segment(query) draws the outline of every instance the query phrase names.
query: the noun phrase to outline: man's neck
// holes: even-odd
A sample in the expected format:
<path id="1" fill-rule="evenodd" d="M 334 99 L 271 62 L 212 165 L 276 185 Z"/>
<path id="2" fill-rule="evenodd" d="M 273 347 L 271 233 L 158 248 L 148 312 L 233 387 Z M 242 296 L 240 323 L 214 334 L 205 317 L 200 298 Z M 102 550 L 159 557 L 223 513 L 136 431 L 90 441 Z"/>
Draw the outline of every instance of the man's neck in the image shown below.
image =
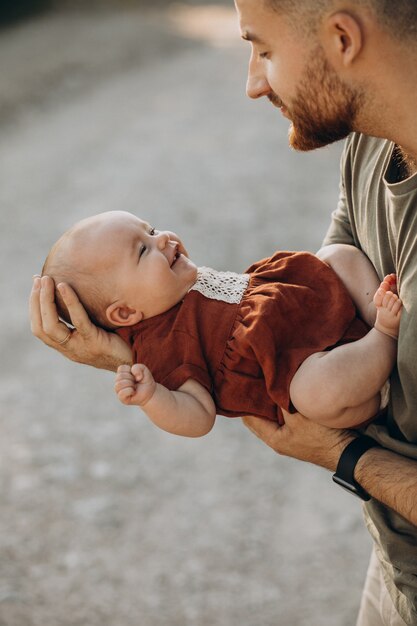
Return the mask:
<path id="1" fill-rule="evenodd" d="M 358 118 L 358 131 L 366 134 L 391 140 L 400 147 L 402 159 L 410 175 L 416 171 L 417 163 L 417 43 L 407 46 L 400 44 L 389 37 L 385 36 L 373 59 L 373 78 L 361 119 Z M 382 49 L 386 51 L 382 57 L 379 53 Z"/>
<path id="2" fill-rule="evenodd" d="M 401 158 L 403 166 L 409 175 L 415 173 L 417 169 L 417 90 L 414 97 L 408 100 L 408 106 L 404 100 L 398 108 L 398 113 L 391 115 L 391 121 L 387 120 L 387 129 L 392 129 L 387 132 L 387 138 L 393 140 L 398 147 L 398 156 Z"/>

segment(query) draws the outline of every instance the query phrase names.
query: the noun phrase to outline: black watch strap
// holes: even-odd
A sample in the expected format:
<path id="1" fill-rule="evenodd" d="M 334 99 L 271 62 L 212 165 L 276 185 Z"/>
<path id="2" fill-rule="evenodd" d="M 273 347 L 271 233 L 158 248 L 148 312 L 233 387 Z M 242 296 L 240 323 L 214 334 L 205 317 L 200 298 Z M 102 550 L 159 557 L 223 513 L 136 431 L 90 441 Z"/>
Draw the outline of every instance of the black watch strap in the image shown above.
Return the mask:
<path id="1" fill-rule="evenodd" d="M 342 453 L 338 463 L 336 471 L 332 478 L 334 482 L 351 493 L 366 501 L 370 500 L 370 496 L 354 479 L 354 472 L 357 462 L 363 454 L 371 448 L 380 446 L 374 439 L 365 435 L 361 435 L 348 444 Z"/>

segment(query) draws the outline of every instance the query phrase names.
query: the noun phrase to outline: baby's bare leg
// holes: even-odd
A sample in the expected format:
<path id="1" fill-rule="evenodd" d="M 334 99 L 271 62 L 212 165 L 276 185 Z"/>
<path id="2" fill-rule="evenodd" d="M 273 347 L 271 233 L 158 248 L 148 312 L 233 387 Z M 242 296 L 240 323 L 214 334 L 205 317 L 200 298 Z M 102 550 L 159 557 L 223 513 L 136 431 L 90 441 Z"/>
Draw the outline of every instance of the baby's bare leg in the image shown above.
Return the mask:
<path id="1" fill-rule="evenodd" d="M 290 386 L 290 394 L 291 400 L 297 410 L 307 417 L 325 425 L 341 428 L 353 427 L 371 418 L 378 411 L 380 403 L 380 390 L 390 373 L 395 361 L 396 353 L 396 340 L 380 332 L 374 328 L 363 338 L 355 342 L 338 347 L 328 352 L 314 353 L 303 362 L 292 379 Z"/>
<path id="2" fill-rule="evenodd" d="M 375 295 L 375 305 L 377 309 L 377 325 L 364 337 L 358 341 L 338 347 L 330 351 L 313 354 L 301 364 L 290 385 L 290 394 L 292 402 L 298 411 L 304 415 L 323 424 L 336 427 L 353 427 L 373 417 L 380 407 L 380 390 L 390 373 L 395 362 L 397 345 L 395 338 L 398 334 L 401 306 L 400 298 L 388 290 L 392 284 L 386 277 Z"/>

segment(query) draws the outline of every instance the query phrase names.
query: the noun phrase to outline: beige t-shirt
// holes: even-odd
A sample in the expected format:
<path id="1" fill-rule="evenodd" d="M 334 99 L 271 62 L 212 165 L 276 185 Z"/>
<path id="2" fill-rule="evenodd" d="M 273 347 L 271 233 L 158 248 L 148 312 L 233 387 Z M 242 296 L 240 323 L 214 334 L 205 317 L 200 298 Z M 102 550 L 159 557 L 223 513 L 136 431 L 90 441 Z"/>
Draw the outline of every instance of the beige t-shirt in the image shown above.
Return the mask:
<path id="1" fill-rule="evenodd" d="M 338 206 L 323 244 L 340 243 L 354 244 L 368 256 L 380 278 L 394 271 L 397 275 L 400 295 L 404 304 L 399 335 L 397 365 L 391 376 L 391 397 L 386 425 L 371 424 L 365 432 L 378 440 L 383 446 L 417 460 L 417 173 L 399 182 L 395 182 L 396 164 L 393 154 L 394 144 L 388 141 L 353 133 L 347 140 L 341 163 L 341 186 Z M 407 624 L 417 625 L 417 529 L 391 510 L 372 499 L 365 507 L 365 519 L 376 546 L 377 553 L 381 561 L 387 586 L 396 607 Z"/>

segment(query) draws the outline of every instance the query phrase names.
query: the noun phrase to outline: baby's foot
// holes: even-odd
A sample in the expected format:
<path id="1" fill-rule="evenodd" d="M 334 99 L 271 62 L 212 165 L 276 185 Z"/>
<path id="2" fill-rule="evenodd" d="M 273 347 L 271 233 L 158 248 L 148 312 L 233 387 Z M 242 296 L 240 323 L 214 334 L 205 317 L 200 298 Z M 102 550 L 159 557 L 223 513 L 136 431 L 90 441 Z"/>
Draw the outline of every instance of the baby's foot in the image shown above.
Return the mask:
<path id="1" fill-rule="evenodd" d="M 397 295 L 396 278 L 394 273 L 385 277 L 380 286 L 375 294 L 373 301 L 377 310 L 375 328 L 381 332 L 397 339 L 398 337 L 402 307 L 402 302 Z"/>
<path id="2" fill-rule="evenodd" d="M 397 279 L 396 274 L 392 273 L 393 274 L 386 275 L 383 280 L 381 286 L 384 285 L 384 289 L 398 295 L 397 284 Z"/>

